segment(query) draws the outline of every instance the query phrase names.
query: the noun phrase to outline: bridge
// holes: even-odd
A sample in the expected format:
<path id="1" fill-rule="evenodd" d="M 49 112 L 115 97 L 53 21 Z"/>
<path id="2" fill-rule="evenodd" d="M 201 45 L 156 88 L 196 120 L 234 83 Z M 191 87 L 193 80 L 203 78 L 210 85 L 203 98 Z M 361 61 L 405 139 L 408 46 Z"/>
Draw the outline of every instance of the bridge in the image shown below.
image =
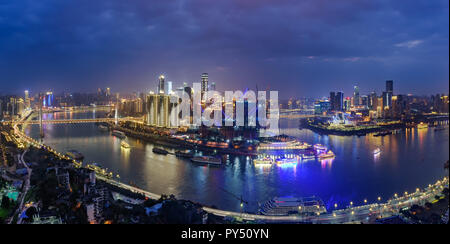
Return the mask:
<path id="1" fill-rule="evenodd" d="M 42 124 L 68 124 L 87 123 L 101 123 L 114 122 L 117 120 L 114 118 L 97 118 L 95 119 L 70 119 L 50 120 L 42 120 Z M 27 121 L 23 120 L 24 121 L 10 121 L 0 122 L 3 124 L 14 124 L 18 125 L 23 124 L 41 124 L 40 120 L 31 120 Z M 126 121 L 130 120 L 130 118 L 118 118 L 117 121 Z"/>

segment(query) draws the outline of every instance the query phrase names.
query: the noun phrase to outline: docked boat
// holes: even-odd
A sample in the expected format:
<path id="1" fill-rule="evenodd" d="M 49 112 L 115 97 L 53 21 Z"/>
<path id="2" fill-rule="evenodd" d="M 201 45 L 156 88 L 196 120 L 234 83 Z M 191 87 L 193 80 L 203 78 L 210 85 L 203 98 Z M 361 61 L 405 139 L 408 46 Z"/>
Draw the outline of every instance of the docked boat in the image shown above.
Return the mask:
<path id="1" fill-rule="evenodd" d="M 421 122 L 417 125 L 417 129 L 424 129 L 428 128 L 428 124 Z"/>
<path id="2" fill-rule="evenodd" d="M 282 159 L 277 159 L 276 161 L 277 165 L 292 164 L 296 164 L 298 163 L 298 159 L 296 158 L 280 158 Z"/>
<path id="3" fill-rule="evenodd" d="M 98 126 L 101 131 L 108 131 L 108 127 L 104 125 L 100 125 Z"/>
<path id="4" fill-rule="evenodd" d="M 311 160 L 316 158 L 317 157 L 313 154 L 302 154 L 301 156 L 302 160 L 308 160 L 312 159 Z"/>
<path id="5" fill-rule="evenodd" d="M 325 152 L 322 153 L 318 155 L 318 158 L 323 159 L 330 158 L 334 158 L 335 156 L 335 155 L 330 149 L 329 151 L 325 153 Z"/>
<path id="6" fill-rule="evenodd" d="M 223 164 L 222 163 L 222 160 L 219 158 L 208 156 L 200 156 L 198 157 L 193 157 L 191 160 L 192 162 L 204 164 L 219 165 Z"/>
<path id="7" fill-rule="evenodd" d="M 320 151 L 325 151 L 328 149 L 323 145 L 319 144 L 315 144 L 314 147 L 315 150 Z"/>
<path id="8" fill-rule="evenodd" d="M 383 131 L 385 132 L 381 132 L 374 134 L 375 137 L 386 136 L 386 135 L 390 135 L 393 133 L 390 131 Z"/>
<path id="9" fill-rule="evenodd" d="M 154 153 L 163 155 L 167 155 L 168 153 L 168 151 L 160 148 L 153 148 L 152 151 Z"/>
<path id="10" fill-rule="evenodd" d="M 126 149 L 130 148 L 130 146 L 127 142 L 123 141 L 121 143 L 121 147 Z"/>
<path id="11" fill-rule="evenodd" d="M 84 155 L 79 152 L 75 150 L 70 150 L 66 152 L 66 155 L 76 160 L 82 160 L 84 159 Z"/>
<path id="12" fill-rule="evenodd" d="M 256 165 L 264 166 L 265 165 L 272 165 L 274 162 L 274 160 L 269 157 L 264 157 L 262 158 L 258 158 L 253 160 L 253 163 Z"/>
<path id="13" fill-rule="evenodd" d="M 322 200 L 318 198 L 314 197 L 305 198 L 285 197 L 282 198 L 276 197 L 264 203 L 260 208 L 260 212 L 262 215 L 273 216 L 282 216 L 312 214 L 323 213 L 327 212 L 325 206 Z"/>
<path id="14" fill-rule="evenodd" d="M 127 138 L 126 137 L 126 136 L 124 132 L 116 130 L 113 130 L 112 132 L 112 136 L 113 135 L 121 139 Z"/>
<path id="15" fill-rule="evenodd" d="M 379 148 L 378 148 L 374 150 L 373 153 L 375 155 L 377 155 L 381 153 L 381 149 Z"/>
<path id="16" fill-rule="evenodd" d="M 194 153 L 192 151 L 188 150 L 184 151 L 176 151 L 175 153 L 176 157 L 185 158 L 190 158 L 194 157 Z"/>

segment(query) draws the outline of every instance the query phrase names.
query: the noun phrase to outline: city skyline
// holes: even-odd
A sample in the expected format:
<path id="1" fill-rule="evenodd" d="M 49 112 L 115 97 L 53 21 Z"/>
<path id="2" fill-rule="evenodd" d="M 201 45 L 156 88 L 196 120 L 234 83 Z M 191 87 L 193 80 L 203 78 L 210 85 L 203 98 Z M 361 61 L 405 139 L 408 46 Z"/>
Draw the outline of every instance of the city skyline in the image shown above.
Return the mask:
<path id="1" fill-rule="evenodd" d="M 305 1 L 298 3 L 287 0 L 274 3 L 266 1 L 248 1 L 244 3 L 233 1 L 209 3 L 204 1 L 193 1 L 192 3 L 156 1 L 151 4 L 140 2 L 124 5 L 116 1 L 99 1 L 85 5 L 70 1 L 60 5 L 50 1 L 46 4 L 22 1 L 5 4 L 0 9 L 1 16 L 2 40 L 0 65 L 2 93 L 10 92 L 21 93 L 25 90 L 35 91 L 44 87 L 54 91 L 83 92 L 91 91 L 100 87 L 111 87 L 113 91 L 126 92 L 153 90 L 161 73 L 177 87 L 184 82 L 192 83 L 201 81 L 201 73 L 208 73 L 210 80 L 216 83 L 218 90 L 258 89 L 265 90 L 277 90 L 289 97 L 316 97 L 328 95 L 329 90 L 341 91 L 350 95 L 355 84 L 361 88 L 361 94 L 368 93 L 374 89 L 378 93 L 384 90 L 384 80 L 394 80 L 399 94 L 425 95 L 448 92 L 448 1 L 415 1 L 407 5 L 392 1 L 350 1 L 337 3 L 333 1 Z M 67 16 L 61 13 L 67 7 L 72 11 Z M 26 13 L 20 12 L 24 6 L 28 7 Z"/>

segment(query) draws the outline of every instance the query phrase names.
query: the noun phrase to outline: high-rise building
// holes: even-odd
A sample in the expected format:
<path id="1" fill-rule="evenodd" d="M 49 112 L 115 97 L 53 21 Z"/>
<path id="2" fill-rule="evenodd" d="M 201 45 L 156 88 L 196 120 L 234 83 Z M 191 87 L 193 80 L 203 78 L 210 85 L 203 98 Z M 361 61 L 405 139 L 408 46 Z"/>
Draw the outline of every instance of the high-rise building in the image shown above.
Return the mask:
<path id="1" fill-rule="evenodd" d="M 336 93 L 335 102 L 335 106 L 336 106 L 335 110 L 338 111 L 343 111 L 344 107 L 344 93 L 342 92 L 338 92 Z"/>
<path id="2" fill-rule="evenodd" d="M 108 86 L 106 89 L 106 96 L 110 97 L 109 96 L 111 95 L 110 90 L 110 89 Z"/>
<path id="3" fill-rule="evenodd" d="M 387 80 L 386 83 L 386 92 L 389 92 L 393 93 L 393 80 Z"/>
<path id="4" fill-rule="evenodd" d="M 166 95 L 170 95 L 172 92 L 172 83 L 173 85 L 172 81 L 168 81 L 166 86 L 165 87 L 165 93 Z"/>
<path id="5" fill-rule="evenodd" d="M 31 102 L 29 95 L 29 91 L 27 90 L 25 90 L 25 99 L 24 97 L 25 101 L 25 106 L 27 109 L 31 107 L 31 103 L 30 100 Z"/>
<path id="6" fill-rule="evenodd" d="M 210 90 L 215 91 L 216 91 L 216 83 L 215 82 L 211 82 L 210 89 Z"/>
<path id="7" fill-rule="evenodd" d="M 159 78 L 157 93 L 159 94 L 163 94 L 165 91 L 165 79 L 164 75 L 160 75 Z"/>
<path id="8" fill-rule="evenodd" d="M 354 86 L 353 101 L 353 105 L 356 106 L 360 105 L 360 101 L 359 88 L 358 86 Z"/>
<path id="9" fill-rule="evenodd" d="M 371 92 L 371 94 L 369 96 L 369 104 L 368 106 L 370 110 L 376 110 L 377 108 L 377 100 L 378 100 L 376 92 Z"/>
<path id="10" fill-rule="evenodd" d="M 201 99 L 204 100 L 205 100 L 205 94 L 207 93 L 208 89 L 208 73 L 203 73 L 201 76 Z"/>
<path id="11" fill-rule="evenodd" d="M 335 110 L 336 106 L 335 104 L 336 100 L 336 96 L 335 92 L 330 92 L 330 98 L 329 96 L 330 106 L 332 110 Z"/>

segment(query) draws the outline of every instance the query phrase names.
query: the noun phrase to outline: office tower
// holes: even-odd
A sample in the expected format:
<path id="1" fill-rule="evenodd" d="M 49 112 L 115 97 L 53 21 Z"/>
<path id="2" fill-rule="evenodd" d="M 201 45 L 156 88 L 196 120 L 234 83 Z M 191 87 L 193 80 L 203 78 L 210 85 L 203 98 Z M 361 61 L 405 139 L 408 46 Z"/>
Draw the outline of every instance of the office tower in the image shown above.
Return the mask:
<path id="1" fill-rule="evenodd" d="M 106 89 L 106 96 L 110 97 L 109 96 L 111 95 L 110 90 L 110 89 L 108 86 Z"/>
<path id="2" fill-rule="evenodd" d="M 336 93 L 335 102 L 335 107 L 336 105 L 335 110 L 338 111 L 342 111 L 344 107 L 344 93 L 342 92 L 338 92 Z"/>
<path id="3" fill-rule="evenodd" d="M 337 110 L 335 109 L 336 107 L 335 103 L 336 101 L 336 96 L 335 92 L 330 92 L 330 96 L 329 98 L 331 110 Z"/>
<path id="4" fill-rule="evenodd" d="M 165 79 L 164 75 L 160 75 L 159 78 L 159 80 L 157 92 L 159 94 L 164 94 L 165 90 Z"/>
<path id="5" fill-rule="evenodd" d="M 349 111 L 351 107 L 351 102 L 352 98 L 350 97 L 346 97 L 344 100 L 344 105 L 343 103 L 344 109 L 344 111 Z"/>
<path id="6" fill-rule="evenodd" d="M 353 105 L 356 106 L 360 105 L 359 87 L 358 86 L 354 86 L 353 101 Z"/>
<path id="7" fill-rule="evenodd" d="M 165 87 L 165 94 L 168 95 L 172 93 L 172 83 L 173 85 L 172 81 L 168 81 L 166 86 Z"/>
<path id="8" fill-rule="evenodd" d="M 386 99 L 386 105 L 384 105 L 390 108 L 391 108 L 392 104 L 393 88 L 393 80 L 387 80 L 386 83 L 386 94 L 387 92 Z"/>
<path id="9" fill-rule="evenodd" d="M 216 91 L 216 83 L 215 82 L 211 82 L 210 89 L 210 90 L 215 91 Z"/>
<path id="10" fill-rule="evenodd" d="M 394 93 L 393 92 L 393 80 L 387 80 L 386 83 L 386 92 Z"/>
<path id="11" fill-rule="evenodd" d="M 370 110 L 376 110 L 377 108 L 377 94 L 375 92 L 371 92 L 371 94 L 369 96 L 369 104 L 368 106 Z"/>
<path id="12" fill-rule="evenodd" d="M 205 100 L 205 95 L 208 90 L 208 73 L 203 73 L 201 76 L 201 99 L 204 100 Z"/>
<path id="13" fill-rule="evenodd" d="M 383 107 L 386 108 L 391 108 L 392 104 L 392 93 L 386 91 L 382 93 Z"/>
<path id="14" fill-rule="evenodd" d="M 369 105 L 369 97 L 365 95 L 361 96 L 361 104 L 359 104 L 365 107 L 368 107 Z"/>
<path id="15" fill-rule="evenodd" d="M 27 109 L 31 107 L 31 104 L 29 96 L 29 91 L 27 90 L 25 90 L 25 98 L 24 103 L 25 101 L 25 106 Z"/>

